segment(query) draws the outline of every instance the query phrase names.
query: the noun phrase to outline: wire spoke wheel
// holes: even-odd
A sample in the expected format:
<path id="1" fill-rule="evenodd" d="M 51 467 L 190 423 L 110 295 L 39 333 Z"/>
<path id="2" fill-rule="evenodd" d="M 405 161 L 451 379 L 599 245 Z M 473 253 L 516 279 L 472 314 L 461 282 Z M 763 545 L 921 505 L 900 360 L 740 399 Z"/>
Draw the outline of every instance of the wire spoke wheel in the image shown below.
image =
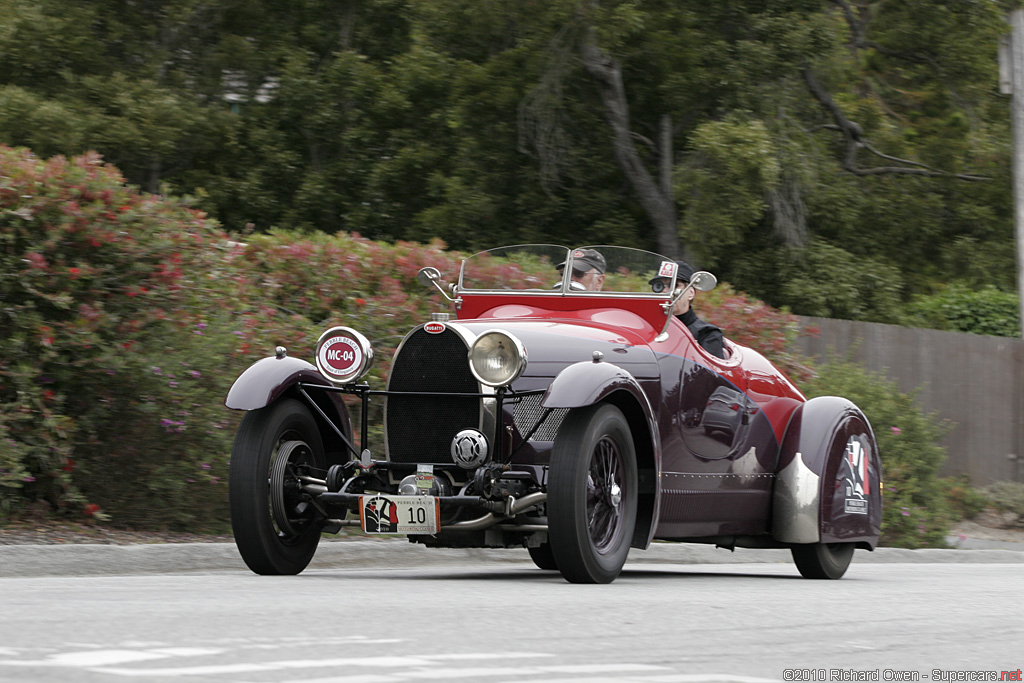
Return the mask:
<path id="1" fill-rule="evenodd" d="M 603 554 L 613 547 L 617 532 L 621 530 L 622 523 L 621 506 L 622 491 L 624 483 L 621 479 L 622 474 L 621 457 L 618 446 L 614 440 L 605 436 L 598 443 L 594 450 L 587 483 L 587 516 L 591 539 L 596 550 Z"/>
<path id="2" fill-rule="evenodd" d="M 314 554 L 320 538 L 319 514 L 302 489 L 300 477 L 304 475 L 322 475 L 325 465 L 324 449 L 316 423 L 307 407 L 297 400 L 287 399 L 258 410 L 250 411 L 242 421 L 233 446 L 229 476 L 229 498 L 232 528 L 236 544 L 243 559 L 252 571 L 259 574 L 297 574 L 306 567 Z"/>
<path id="3" fill-rule="evenodd" d="M 271 475 L 268 481 L 272 516 L 278 529 L 278 535 L 283 541 L 300 536 L 303 529 L 309 525 L 314 509 L 302 494 L 299 476 L 310 474 L 310 468 L 314 465 L 313 452 L 309 445 L 302 441 L 290 440 L 281 443 L 272 459 Z"/>
<path id="4" fill-rule="evenodd" d="M 600 404 L 571 411 L 563 422 L 554 443 L 548 487 L 548 510 L 550 547 L 557 567 L 568 581 L 576 583 L 609 583 L 619 574 L 628 554 L 636 518 L 638 491 L 635 451 L 628 423 L 619 409 L 611 404 Z"/>

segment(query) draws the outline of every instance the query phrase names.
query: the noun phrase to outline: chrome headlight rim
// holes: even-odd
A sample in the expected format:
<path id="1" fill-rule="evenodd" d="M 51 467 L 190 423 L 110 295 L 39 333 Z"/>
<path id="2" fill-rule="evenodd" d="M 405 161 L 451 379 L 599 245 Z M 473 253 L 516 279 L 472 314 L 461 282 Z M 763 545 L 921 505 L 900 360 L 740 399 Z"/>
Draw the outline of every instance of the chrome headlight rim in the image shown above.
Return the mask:
<path id="1" fill-rule="evenodd" d="M 321 374 L 333 383 L 343 385 L 355 382 L 362 378 L 370 369 L 373 359 L 372 345 L 366 337 L 357 331 L 346 326 L 336 326 L 327 330 L 319 337 L 316 347 L 316 365 Z M 346 357 L 346 352 L 352 355 Z"/>
<path id="2" fill-rule="evenodd" d="M 470 346 L 468 354 L 469 365 L 472 375 L 482 384 L 493 388 L 508 386 L 521 376 L 527 364 L 527 354 L 525 346 L 516 336 L 504 330 L 498 329 L 491 329 L 480 334 Z M 515 354 L 512 370 L 503 377 L 486 376 L 478 369 L 476 360 L 482 360 L 479 354 L 487 353 L 481 347 L 481 345 L 490 343 L 494 337 L 500 337 L 508 342 L 508 346 Z"/>

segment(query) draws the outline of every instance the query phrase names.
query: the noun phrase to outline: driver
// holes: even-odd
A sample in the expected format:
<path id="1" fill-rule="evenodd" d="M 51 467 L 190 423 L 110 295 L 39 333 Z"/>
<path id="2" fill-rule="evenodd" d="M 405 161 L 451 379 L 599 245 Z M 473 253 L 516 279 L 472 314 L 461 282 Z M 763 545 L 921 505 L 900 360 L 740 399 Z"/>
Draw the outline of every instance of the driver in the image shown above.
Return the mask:
<path id="1" fill-rule="evenodd" d="M 711 354 L 719 358 L 725 359 L 723 335 L 722 331 L 716 326 L 699 319 L 690 306 L 697 292 L 695 288 L 690 288 L 684 295 L 677 300 L 674 306 L 673 313 L 690 331 L 701 347 Z M 684 261 L 676 261 L 677 267 L 676 291 L 688 284 L 694 272 L 691 266 Z M 654 277 L 649 282 L 655 292 L 663 292 L 669 285 L 670 280 L 666 278 Z"/>
<path id="2" fill-rule="evenodd" d="M 572 270 L 570 288 L 574 290 L 600 292 L 605 281 L 606 261 L 601 253 L 593 249 L 575 249 L 572 255 Z M 565 261 L 555 266 L 561 274 L 565 266 Z"/>

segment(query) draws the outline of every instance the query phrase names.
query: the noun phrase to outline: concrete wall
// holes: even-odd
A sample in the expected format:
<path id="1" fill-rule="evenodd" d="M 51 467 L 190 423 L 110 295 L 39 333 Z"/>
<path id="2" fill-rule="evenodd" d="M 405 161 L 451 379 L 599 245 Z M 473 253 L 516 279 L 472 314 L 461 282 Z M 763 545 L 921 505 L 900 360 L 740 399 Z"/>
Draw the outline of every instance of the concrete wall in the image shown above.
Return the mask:
<path id="1" fill-rule="evenodd" d="M 853 359 L 871 370 L 884 373 L 904 392 L 918 390 L 918 398 L 925 409 L 956 424 L 945 440 L 948 456 L 943 475 L 967 474 L 975 487 L 1004 480 L 1024 481 L 1024 340 L 869 323 L 806 317 L 800 317 L 802 327 L 820 329 L 820 336 L 801 335 L 797 345 L 803 353 L 821 359 L 832 353 Z"/>

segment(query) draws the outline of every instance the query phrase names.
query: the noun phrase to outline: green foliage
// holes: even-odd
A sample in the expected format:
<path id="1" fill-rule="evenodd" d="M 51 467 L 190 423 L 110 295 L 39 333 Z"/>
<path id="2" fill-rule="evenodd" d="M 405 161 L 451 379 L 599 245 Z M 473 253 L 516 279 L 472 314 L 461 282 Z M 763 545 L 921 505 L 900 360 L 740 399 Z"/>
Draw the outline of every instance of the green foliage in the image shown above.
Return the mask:
<path id="1" fill-rule="evenodd" d="M 981 491 L 971 486 L 966 475 L 941 479 L 947 503 L 954 514 L 954 519 L 972 519 L 989 506 L 989 498 Z"/>
<path id="2" fill-rule="evenodd" d="M 951 284 L 935 294 L 917 297 L 906 306 L 905 324 L 913 326 L 997 336 L 1017 337 L 1021 335 L 1019 304 L 1017 296 L 999 290 L 991 286 L 974 288 L 961 284 Z"/>
<path id="3" fill-rule="evenodd" d="M 991 506 L 1002 512 L 1010 514 L 1013 518 L 1012 523 L 1018 526 L 1024 526 L 1024 483 L 1004 481 L 993 484 L 983 488 L 982 492 L 987 498 Z"/>
<path id="4" fill-rule="evenodd" d="M 923 413 L 913 395 L 900 392 L 894 383 L 882 375 L 866 371 L 858 365 L 843 360 L 832 360 L 817 369 L 817 376 L 801 386 L 806 396 L 836 395 L 845 397 L 861 408 L 872 425 L 881 455 L 884 487 L 883 496 L 882 544 L 890 546 L 913 548 L 924 547 L 943 547 L 953 514 L 947 503 L 944 486 L 937 474 L 947 455 L 940 441 L 948 430 L 948 425 L 941 423 L 932 415 Z"/>
<path id="5" fill-rule="evenodd" d="M 694 131 L 690 143 L 692 151 L 687 160 L 676 172 L 677 193 L 686 208 L 682 231 L 689 243 L 714 241 L 718 247 L 737 245 L 741 241 L 744 230 L 760 223 L 767 208 L 766 198 L 769 190 L 778 183 L 781 171 L 769 132 L 761 120 L 741 120 L 736 116 L 724 121 L 714 121 L 703 124 Z M 729 202 L 722 202 L 720 192 L 723 185 L 730 188 Z"/>
<path id="6" fill-rule="evenodd" d="M 874 259 L 857 257 L 845 250 L 821 240 L 815 240 L 792 259 L 788 268 L 781 269 L 784 281 L 781 287 L 782 297 L 805 315 L 853 320 L 869 318 L 884 322 L 894 321 L 898 310 L 900 275 L 896 268 Z"/>
<path id="7" fill-rule="evenodd" d="M 279 231 L 232 236 L 178 200 L 145 195 L 125 185 L 119 173 L 93 155 L 44 161 L 25 151 L 0 147 L 0 422 L 0 508 L 12 516 L 28 500 L 45 500 L 64 514 L 99 516 L 128 526 L 177 527 L 224 523 L 227 461 L 238 416 L 221 405 L 231 383 L 247 366 L 281 343 L 295 357 L 310 358 L 320 330 L 340 322 L 361 330 L 374 344 L 377 360 L 368 380 L 378 387 L 384 384 L 393 350 L 410 327 L 449 307 L 435 291 L 419 286 L 415 275 L 423 266 L 436 266 L 448 279 L 456 276 L 463 254 L 446 250 L 443 242 L 382 244 L 357 235 Z M 731 339 L 762 351 L 797 379 L 809 372 L 800 359 L 788 353 L 788 342 L 797 331 L 794 318 L 723 285 L 697 300 L 701 314 L 721 325 Z M 496 262 L 478 275 L 496 285 L 540 267 L 548 278 L 551 266 Z"/>
<path id="8" fill-rule="evenodd" d="M 647 171 L 657 176 L 661 120 L 671 121 L 674 198 L 682 242 L 699 263 L 753 296 L 797 313 L 896 322 L 902 301 L 933 291 L 953 274 L 972 285 L 1015 290 L 1009 123 L 1007 101 L 997 94 L 996 44 L 1006 30 L 1003 3 L 864 1 L 848 17 L 840 4 L 806 0 L 613 0 L 599 3 L 444 0 L 374 0 L 288 3 L 173 0 L 136 6 L 110 0 L 72 4 L 59 0 L 0 0 L 0 143 L 28 146 L 43 157 L 97 151 L 146 191 L 188 195 L 225 226 L 351 232 L 386 240 L 444 240 L 451 248 L 473 250 L 517 242 L 608 243 L 657 250 L 652 226 L 611 143 L 606 103 L 580 55 L 589 39 L 620 66 L 633 137 Z M 800 71 L 810 67 L 846 116 L 860 126 L 865 143 L 850 156 L 829 112 L 811 95 Z M 986 182 L 895 174 L 853 175 L 848 166 L 862 168 L 925 165 L 946 172 L 987 176 Z"/>
<path id="9" fill-rule="evenodd" d="M 24 498 L 44 499 L 68 514 L 129 516 L 134 523 L 168 525 L 224 514 L 223 483 L 232 423 L 211 397 L 223 391 L 220 359 L 237 345 L 220 310 L 209 305 L 212 288 L 225 269 L 228 237 L 206 218 L 177 201 L 142 195 L 126 187 L 120 174 L 91 154 L 68 161 L 60 157 L 44 162 L 23 151 L 0 147 L 0 392 L 0 428 L 8 444 L 1 494 L 5 511 Z M 164 485 L 172 472 L 177 478 L 175 488 Z"/>

